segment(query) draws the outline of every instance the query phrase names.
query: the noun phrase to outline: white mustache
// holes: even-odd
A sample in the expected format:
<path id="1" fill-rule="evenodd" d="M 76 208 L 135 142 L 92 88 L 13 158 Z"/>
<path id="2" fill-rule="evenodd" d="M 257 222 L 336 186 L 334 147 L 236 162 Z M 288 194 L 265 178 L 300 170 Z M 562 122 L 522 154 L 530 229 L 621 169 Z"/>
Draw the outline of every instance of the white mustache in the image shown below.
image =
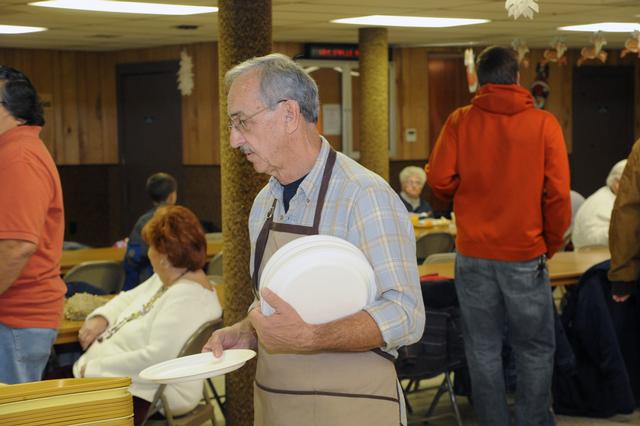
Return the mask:
<path id="1" fill-rule="evenodd" d="M 239 149 L 241 152 L 241 153 L 245 155 L 248 154 L 252 153 L 253 151 L 250 146 L 246 145 L 243 145 L 239 147 Z"/>

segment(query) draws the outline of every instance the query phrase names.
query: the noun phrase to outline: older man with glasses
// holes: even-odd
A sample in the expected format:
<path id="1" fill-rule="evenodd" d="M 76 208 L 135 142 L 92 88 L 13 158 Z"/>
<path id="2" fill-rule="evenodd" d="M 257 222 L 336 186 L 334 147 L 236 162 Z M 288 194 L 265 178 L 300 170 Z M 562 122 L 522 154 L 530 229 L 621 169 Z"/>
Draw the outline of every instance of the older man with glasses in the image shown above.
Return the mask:
<path id="1" fill-rule="evenodd" d="M 375 300 L 357 313 L 328 323 L 315 325 L 305 323 L 293 308 L 273 292 L 263 289 L 259 295 L 277 312 L 267 317 L 259 309 L 251 309 L 245 320 L 214 333 L 204 348 L 219 355 L 226 348 L 257 348 L 259 352 L 254 395 L 255 425 L 384 425 L 404 423 L 403 397 L 397 382 L 393 361 L 398 347 L 419 340 L 424 328 L 424 312 L 416 265 L 413 229 L 401 201 L 384 180 L 347 157 L 334 151 L 317 130 L 319 102 L 317 85 L 297 64 L 279 53 L 246 61 L 226 74 L 232 147 L 241 150 L 257 171 L 272 177 L 255 199 L 249 219 L 253 286 L 257 289 L 261 268 L 280 245 L 305 235 L 326 234 L 345 239 L 361 249 L 373 267 L 377 289 Z"/>

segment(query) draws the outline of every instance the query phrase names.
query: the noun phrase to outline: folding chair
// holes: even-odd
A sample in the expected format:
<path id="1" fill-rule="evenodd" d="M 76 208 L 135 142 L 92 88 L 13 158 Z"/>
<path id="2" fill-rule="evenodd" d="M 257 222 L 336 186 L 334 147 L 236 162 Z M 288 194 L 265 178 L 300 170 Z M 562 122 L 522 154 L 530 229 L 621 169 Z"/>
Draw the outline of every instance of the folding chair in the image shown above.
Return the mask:
<path id="1" fill-rule="evenodd" d="M 423 235 L 416 240 L 416 256 L 418 260 L 418 263 L 422 263 L 428 256 L 438 253 L 444 253 L 453 252 L 455 245 L 455 239 L 450 233 L 444 232 L 436 232 Z"/>
<path id="2" fill-rule="evenodd" d="M 167 400 L 164 394 L 166 385 L 161 385 L 156 392 L 146 417 L 142 424 L 151 426 L 156 425 L 183 426 L 199 426 L 210 419 L 213 425 L 215 424 L 214 408 L 203 383 L 203 401 L 190 412 L 176 417 L 171 411 Z M 187 341 L 178 355 L 180 357 L 200 353 L 204 345 L 212 333 L 217 329 L 221 327 L 223 323 L 221 317 L 220 319 L 209 321 L 200 326 Z M 150 419 L 150 417 L 160 411 L 161 406 L 166 420 L 160 420 Z M 214 388 L 214 396 L 222 408 L 220 398 Z"/>
<path id="3" fill-rule="evenodd" d="M 75 266 L 64 275 L 63 279 L 65 283 L 78 282 L 85 282 L 108 293 L 117 293 L 121 291 L 124 281 L 124 271 L 121 263 L 113 261 L 87 261 Z"/>
<path id="4" fill-rule="evenodd" d="M 433 254 L 424 259 L 423 265 L 430 264 L 438 264 L 455 262 L 456 256 L 455 251 L 450 253 L 439 253 Z"/>
<path id="5" fill-rule="evenodd" d="M 400 348 L 396 366 L 399 380 L 410 380 L 405 389 L 405 400 L 407 393 L 416 391 L 420 380 L 432 378 L 444 374 L 444 378 L 439 387 L 425 415 L 419 420 L 424 421 L 431 417 L 442 395 L 448 393 L 454 414 L 458 425 L 463 426 L 451 378 L 452 373 L 457 369 L 465 366 L 465 361 L 459 310 L 453 280 L 438 281 L 424 282 L 421 286 L 426 313 L 426 328 L 420 341 L 412 345 Z M 413 411 L 407 399 L 407 408 L 409 412 Z"/>
<path id="6" fill-rule="evenodd" d="M 207 268 L 207 275 L 222 276 L 223 274 L 223 254 L 224 253 L 220 252 L 212 258 L 209 262 Z"/>

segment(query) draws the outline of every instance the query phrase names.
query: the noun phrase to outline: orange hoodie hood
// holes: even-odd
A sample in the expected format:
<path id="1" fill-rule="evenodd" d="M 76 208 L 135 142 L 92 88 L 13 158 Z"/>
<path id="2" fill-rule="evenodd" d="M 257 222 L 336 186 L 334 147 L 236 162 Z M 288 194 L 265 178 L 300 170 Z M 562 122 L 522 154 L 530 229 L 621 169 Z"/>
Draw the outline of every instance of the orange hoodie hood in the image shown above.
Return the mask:
<path id="1" fill-rule="evenodd" d="M 472 101 L 473 105 L 487 112 L 505 115 L 513 115 L 525 110 L 534 107 L 534 102 L 532 96 L 526 89 L 519 85 L 486 84 L 481 87 Z"/>

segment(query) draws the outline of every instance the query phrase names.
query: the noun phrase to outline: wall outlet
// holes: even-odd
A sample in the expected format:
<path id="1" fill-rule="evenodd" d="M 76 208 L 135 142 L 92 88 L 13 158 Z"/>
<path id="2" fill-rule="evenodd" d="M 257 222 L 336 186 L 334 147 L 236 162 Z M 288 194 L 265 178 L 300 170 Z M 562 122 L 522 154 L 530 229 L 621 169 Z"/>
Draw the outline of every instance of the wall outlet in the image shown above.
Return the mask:
<path id="1" fill-rule="evenodd" d="M 413 143 L 416 142 L 417 138 L 417 130 L 414 128 L 406 128 L 404 132 L 404 138 L 405 142 L 409 143 Z"/>

